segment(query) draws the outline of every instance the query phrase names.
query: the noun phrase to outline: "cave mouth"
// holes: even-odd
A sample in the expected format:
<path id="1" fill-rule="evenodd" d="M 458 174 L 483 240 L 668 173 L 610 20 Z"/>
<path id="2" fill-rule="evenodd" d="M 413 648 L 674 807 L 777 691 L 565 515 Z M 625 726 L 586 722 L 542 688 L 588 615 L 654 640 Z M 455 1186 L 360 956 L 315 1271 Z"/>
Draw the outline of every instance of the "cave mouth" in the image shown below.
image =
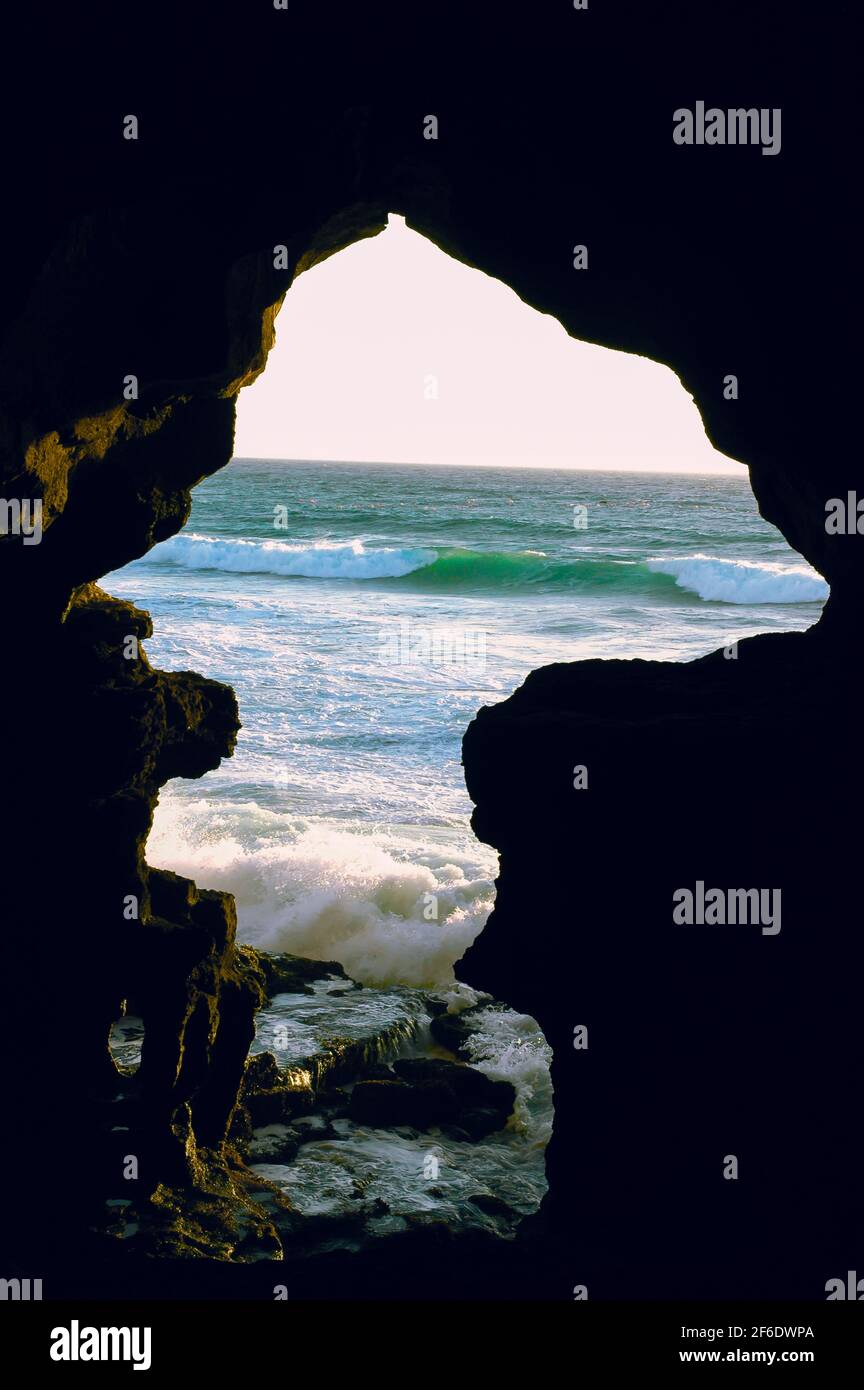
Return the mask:
<path id="1" fill-rule="evenodd" d="M 163 793 L 148 847 L 149 863 L 236 897 L 241 940 L 271 956 L 270 999 L 259 1014 L 252 1067 L 271 1053 L 298 1093 L 296 1114 L 275 1113 L 267 1096 L 248 1097 L 254 1128 L 248 1157 L 262 1177 L 283 1185 L 300 1207 L 335 1216 L 363 1192 L 369 1238 L 393 1234 L 417 1209 L 503 1235 L 538 1205 L 545 1188 L 542 1158 L 553 1118 L 549 1048 L 535 1022 L 452 981 L 452 968 L 481 930 L 493 903 L 496 856 L 473 836 L 459 761 L 459 738 L 478 707 L 504 699 L 532 669 L 555 661 L 614 656 L 688 660 L 758 631 L 806 627 L 817 619 L 824 584 L 757 514 L 746 476 L 735 464 L 705 472 L 659 467 L 670 441 L 653 439 L 631 465 L 578 471 L 561 465 L 561 439 L 551 426 L 550 391 L 561 393 L 562 356 L 543 364 L 527 347 L 513 365 L 490 351 L 487 325 L 466 332 L 466 305 L 455 325 L 438 295 L 432 345 L 403 336 L 399 363 L 375 368 L 404 394 L 397 423 L 439 450 L 439 457 L 397 462 L 408 447 L 397 430 L 362 440 L 357 421 L 392 420 L 393 408 L 359 367 L 370 307 L 358 302 L 341 363 L 333 364 L 333 324 L 325 321 L 311 353 L 302 328 L 292 336 L 293 288 L 282 311 L 289 353 L 283 367 L 274 348 L 266 372 L 238 398 L 238 458 L 198 486 L 187 528 L 107 580 L 110 590 L 147 608 L 156 623 L 148 654 L 162 668 L 196 670 L 236 688 L 243 723 L 236 755 L 199 782 L 175 781 Z M 489 447 L 488 414 L 513 399 L 512 371 L 543 388 L 506 426 L 506 467 L 458 454 L 457 439 Z M 313 381 L 296 379 L 303 359 L 315 356 L 326 394 L 342 398 L 352 444 L 337 432 L 322 441 L 328 459 L 297 457 L 305 440 L 322 434 Z M 557 344 L 621 361 L 622 378 L 594 425 L 608 428 L 633 382 L 634 358 L 579 343 L 512 296 Z M 655 391 L 677 393 L 684 450 L 705 447 L 693 430 L 695 407 L 669 369 L 645 363 Z M 301 277 L 295 288 L 311 295 L 317 280 L 375 242 L 347 250 Z M 129 1068 L 141 1030 L 135 1019 L 114 1033 Z M 296 427 L 291 459 L 268 456 L 267 423 L 280 439 Z M 512 446 L 539 421 L 544 439 L 529 463 Z M 487 367 L 476 393 L 460 378 L 482 359 Z M 454 1065 L 485 1077 L 460 1093 Z M 244 419 L 254 393 L 265 393 L 254 429 Z M 454 367 L 446 331 L 456 328 L 462 360 Z M 512 1142 L 502 1141 L 503 1104 L 510 1101 Z M 341 1181 L 333 1183 L 332 1145 L 342 1146 Z M 442 1172 L 465 1180 L 454 1202 Z M 459 265 L 496 294 L 507 288 Z M 271 413 L 274 382 L 282 392 L 281 412 Z M 344 285 L 331 291 L 345 320 Z M 390 290 L 396 322 L 406 300 Z"/>

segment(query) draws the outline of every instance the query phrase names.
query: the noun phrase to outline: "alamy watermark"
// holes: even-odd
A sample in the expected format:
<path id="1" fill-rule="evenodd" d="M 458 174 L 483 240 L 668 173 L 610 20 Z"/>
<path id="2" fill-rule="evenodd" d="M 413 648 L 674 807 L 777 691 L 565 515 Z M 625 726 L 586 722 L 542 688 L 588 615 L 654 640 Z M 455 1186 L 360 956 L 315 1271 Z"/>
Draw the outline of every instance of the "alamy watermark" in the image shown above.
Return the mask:
<path id="1" fill-rule="evenodd" d="M 859 499 L 855 491 L 849 491 L 845 499 L 839 498 L 828 499 L 825 504 L 826 515 L 825 522 L 825 532 L 830 535 L 864 535 L 864 496 Z"/>
<path id="2" fill-rule="evenodd" d="M 380 629 L 378 654 L 381 664 L 400 666 L 454 666 L 473 673 L 483 673 L 486 668 L 486 632 L 480 629 L 458 628 L 430 628 L 416 627 L 406 620 L 399 624 L 398 630 Z"/>
<path id="3" fill-rule="evenodd" d="M 0 535 L 13 535 L 22 537 L 22 543 L 26 546 L 38 545 L 42 538 L 42 499 L 10 499 L 0 498 Z"/>
<path id="4" fill-rule="evenodd" d="M 80 1326 L 78 1319 L 73 1319 L 69 1328 L 60 1326 L 52 1328 L 51 1337 L 50 1358 L 54 1361 L 132 1361 L 134 1371 L 150 1369 L 151 1364 L 151 1328 Z"/>
<path id="5" fill-rule="evenodd" d="M 678 925 L 761 925 L 763 935 L 775 936 L 781 931 L 781 889 L 705 888 L 704 881 L 696 881 L 695 889 L 677 888 L 673 893 L 673 922 Z"/>
<path id="6" fill-rule="evenodd" d="M 42 1279 L 18 1278 L 0 1278 L 0 1301 L 42 1301 Z"/>
<path id="7" fill-rule="evenodd" d="M 825 1283 L 826 1301 L 864 1301 L 864 1278 L 859 1279 L 855 1270 L 848 1270 L 845 1280 L 840 1278 L 831 1278 Z"/>
<path id="8" fill-rule="evenodd" d="M 680 145 L 761 145 L 763 155 L 777 155 L 781 149 L 781 108 L 737 108 L 731 109 L 707 108 L 702 100 L 695 102 L 695 109 L 679 108 L 673 113 L 673 141 Z"/>

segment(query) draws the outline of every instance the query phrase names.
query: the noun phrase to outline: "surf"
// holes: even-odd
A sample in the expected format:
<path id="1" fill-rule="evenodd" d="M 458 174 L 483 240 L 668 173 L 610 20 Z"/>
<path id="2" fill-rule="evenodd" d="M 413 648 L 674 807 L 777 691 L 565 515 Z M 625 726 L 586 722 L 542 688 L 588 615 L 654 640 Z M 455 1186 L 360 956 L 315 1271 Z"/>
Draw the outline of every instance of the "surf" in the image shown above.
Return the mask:
<path id="1" fill-rule="evenodd" d="M 503 550 L 377 543 L 359 538 L 339 541 L 324 539 L 305 544 L 271 540 L 228 539 L 193 532 L 181 534 L 160 544 L 147 557 L 148 564 L 196 570 L 269 575 L 282 578 L 385 583 L 418 591 L 445 594 L 506 591 L 533 593 L 621 591 L 656 599 L 671 598 L 677 588 L 704 601 L 753 605 L 821 602 L 828 597 L 828 584 L 807 563 L 787 564 L 702 554 L 653 557 L 643 560 L 561 553 L 554 555 L 540 549 Z"/>
<path id="2" fill-rule="evenodd" d="M 742 604 L 819 602 L 828 598 L 829 586 L 816 571 L 804 563 L 792 565 L 722 558 L 701 554 L 648 560 L 649 570 L 672 577 L 678 586 L 695 593 L 703 600 Z"/>
<path id="3" fill-rule="evenodd" d="M 163 565 L 172 564 L 186 569 L 223 571 L 231 573 L 270 574 L 284 577 L 359 580 L 378 578 L 398 577 L 434 561 L 437 552 L 419 547 L 384 546 L 368 548 L 362 540 L 335 541 L 321 540 L 305 545 L 281 541 L 220 538 L 193 532 L 180 534 L 156 546 L 147 558 L 152 564 Z"/>
<path id="4" fill-rule="evenodd" d="M 180 794 L 164 792 L 147 848 L 150 863 L 192 877 L 201 885 L 233 893 L 237 904 L 240 940 L 270 952 L 286 952 L 316 959 L 337 960 L 354 979 L 369 985 L 441 986 L 452 982 L 454 966 L 483 927 L 493 904 L 494 856 L 466 836 L 463 842 L 418 850 L 416 841 L 396 828 L 368 827 L 294 816 L 249 802 L 226 805 L 203 797 L 191 803 Z"/>

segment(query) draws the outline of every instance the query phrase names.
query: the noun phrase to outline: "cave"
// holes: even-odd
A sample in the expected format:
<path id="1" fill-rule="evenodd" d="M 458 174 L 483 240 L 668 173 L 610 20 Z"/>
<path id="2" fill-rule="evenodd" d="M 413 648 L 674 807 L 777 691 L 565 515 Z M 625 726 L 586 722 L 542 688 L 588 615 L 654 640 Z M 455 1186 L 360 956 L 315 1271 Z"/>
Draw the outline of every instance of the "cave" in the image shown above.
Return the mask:
<path id="1" fill-rule="evenodd" d="M 235 688 L 242 730 L 230 762 L 215 773 L 162 788 L 145 854 L 149 865 L 235 896 L 239 942 L 265 951 L 257 962 L 290 998 L 262 1006 L 230 1139 L 258 1175 L 281 1186 L 303 1211 L 274 1210 L 283 1246 L 308 1252 L 323 1241 L 350 1246 L 446 1219 L 506 1236 L 543 1193 L 543 1149 L 554 1109 L 542 1035 L 500 1001 L 487 1017 L 495 1032 L 477 1036 L 483 1013 L 464 986 L 455 997 L 440 964 L 458 960 L 490 908 L 494 860 L 461 843 L 470 806 L 461 805 L 459 833 L 433 817 L 427 840 L 391 848 L 417 815 L 404 783 L 423 777 L 414 794 L 421 802 L 463 794 L 458 744 L 477 708 L 508 694 L 540 662 L 589 655 L 605 639 L 567 636 L 581 592 L 547 591 L 555 567 L 584 566 L 590 591 L 597 537 L 635 515 L 634 551 L 648 554 L 664 530 L 662 478 L 601 473 L 593 488 L 582 471 L 550 469 L 579 414 L 583 433 L 593 397 L 609 392 L 608 402 L 572 452 L 597 464 L 601 446 L 616 459 L 631 441 L 654 457 L 706 460 L 734 493 L 741 527 L 758 520 L 744 469 L 711 453 L 694 406 L 669 372 L 640 359 L 573 342 L 557 322 L 525 306 L 505 286 L 456 263 L 390 218 L 386 234 L 363 241 L 295 282 L 276 319 L 277 345 L 255 390 L 240 392 L 232 463 L 193 490 L 193 514 L 179 534 L 100 582 L 100 587 L 149 611 L 155 628 L 146 648 L 150 665 L 175 670 L 190 666 Z M 450 1100 L 464 1119 L 442 1139 L 358 1130 L 362 1118 L 420 1117 L 432 1081 L 464 1085 Z M 500 1081 L 519 1082 L 518 1104 L 505 1130 L 488 1128 L 501 1112 L 481 1105 L 482 1079 L 448 1071 L 473 1057 Z M 135 1207 L 124 1171 L 107 1201 L 116 1238 L 145 1245 L 150 1223 Z M 136 1074 L 144 1030 L 133 1000 L 112 1027 L 111 1054 L 125 1076 Z M 439 366 L 454 419 L 450 433 L 436 404 L 437 466 L 430 468 L 424 366 Z M 594 493 L 619 502 L 582 559 L 575 532 L 586 527 L 588 508 L 569 499 Z M 372 782 L 363 797 L 364 838 L 341 820 L 357 772 L 351 748 Z M 470 544 L 489 506 L 522 539 L 512 554 L 495 525 L 481 552 Z M 428 526 L 454 492 L 467 517 L 457 540 L 452 509 L 443 541 Z M 712 474 L 672 476 L 701 516 Z M 449 463 L 477 432 L 489 461 L 483 471 Z M 136 1146 L 122 1110 L 134 1110 L 135 1083 L 127 1084 L 113 1119 L 128 1148 Z M 455 1176 L 449 1190 L 419 1184 L 424 1165 L 440 1161 Z M 603 587 L 631 573 L 651 579 L 634 560 L 600 566 Z M 728 629 L 729 608 L 696 620 L 717 625 L 717 637 L 702 634 L 697 650 L 710 650 Z M 540 651 L 511 653 L 552 618 L 552 637 Z M 400 746 L 420 732 L 426 749 L 422 774 Z M 489 612 L 489 582 L 523 637 Z M 332 397 L 351 428 L 335 434 L 325 412 Z M 638 427 L 617 435 L 621 400 L 636 417 Z M 520 430 L 536 473 L 526 472 L 513 446 Z M 425 722 L 402 722 L 432 688 Z M 292 1082 L 280 1089 L 264 1057 L 266 1049 Z M 667 574 L 661 608 L 683 595 Z M 273 961 L 272 953 L 299 950 L 305 962 Z M 368 719 L 382 738 L 376 755 L 369 751 Z M 407 434 L 392 437 L 398 400 Z M 435 624 L 483 620 L 492 630 Z M 361 656 L 380 623 L 370 667 Z M 325 836 L 309 844 L 308 814 Z M 780 627 L 802 620 L 786 605 Z M 647 631 L 639 636 L 649 654 L 658 638 Z M 537 419 L 544 420 L 544 453 L 538 448 Z M 444 686 L 428 670 L 447 666 Z M 388 825 L 381 839 L 365 820 Z M 485 682 L 487 639 L 493 675 Z"/>
<path id="2" fill-rule="evenodd" d="M 537 1020 L 552 1047 L 557 1124 L 547 1154 L 548 1197 L 506 1252 L 419 1237 L 391 1257 L 328 1256 L 289 1274 L 297 1298 L 351 1297 L 365 1278 L 384 1296 L 572 1300 L 576 1287 L 599 1299 L 814 1298 L 860 1259 L 862 1143 L 854 1124 L 863 947 L 855 916 L 858 862 L 855 767 L 831 750 L 855 746 L 861 564 L 857 534 L 830 532 L 825 513 L 859 483 L 832 356 L 800 353 L 802 303 L 811 341 L 831 342 L 830 306 L 815 280 L 801 281 L 800 245 L 821 242 L 821 208 L 800 191 L 819 171 L 818 139 L 795 142 L 788 119 L 778 157 L 675 145 L 671 128 L 695 51 L 710 100 L 737 106 L 734 85 L 759 90 L 780 56 L 785 109 L 803 40 L 777 6 L 734 6 L 705 54 L 691 6 L 672 5 L 678 44 L 658 53 L 650 6 L 626 4 L 627 49 L 616 40 L 622 11 L 562 12 L 549 22 L 542 96 L 517 96 L 526 61 L 517 20 L 501 19 L 499 69 L 482 64 L 486 36 L 446 11 L 466 48 L 441 70 L 433 35 L 410 92 L 387 74 L 407 42 L 399 17 L 372 43 L 361 18 L 345 11 L 338 33 L 313 15 L 293 15 L 290 46 L 272 29 L 284 16 L 214 13 L 201 35 L 195 77 L 158 23 L 140 39 L 132 70 L 102 72 L 86 101 L 32 112 L 39 161 L 11 151 L 7 175 L 18 191 L 3 274 L 3 496 L 42 502 L 41 542 L 0 541 L 6 638 L 7 784 L 11 794 L 6 1107 L 19 1133 L 39 1136 L 6 1229 L 13 1260 L 61 1290 L 236 1290 L 271 1298 L 275 1265 L 243 1259 L 250 1239 L 282 1254 L 272 1225 L 232 1164 L 227 1139 L 266 982 L 255 954 L 238 945 L 231 897 L 147 866 L 144 849 L 159 788 L 173 777 L 199 778 L 233 750 L 239 717 L 232 689 L 191 672 L 165 673 L 123 658 L 124 640 L 150 636 L 149 618 L 95 583 L 186 524 L 192 488 L 231 459 L 236 393 L 264 369 L 278 308 L 295 274 L 383 227 L 390 209 L 456 259 L 493 275 L 576 337 L 669 364 L 695 399 L 714 446 L 747 464 L 760 511 L 830 584 L 830 598 L 815 628 L 745 640 L 734 663 L 718 653 L 693 662 L 595 660 L 542 667 L 506 702 L 480 712 L 464 736 L 464 764 L 476 835 L 501 855 L 495 910 L 457 975 Z M 161 1209 L 153 1259 L 126 1266 L 94 1234 L 94 1215 L 124 1144 L 112 1135 L 109 1030 L 130 998 L 145 1022 L 149 1076 L 142 1102 L 140 1167 Z M 671 893 L 691 882 L 783 888 L 783 932 L 671 930 Z M 64 20 L 58 17 L 42 69 L 52 91 L 69 93 Z M 322 64 L 343 83 L 338 100 L 302 80 L 306 65 Z M 572 797 L 573 763 L 591 768 L 590 796 Z M 140 104 L 139 139 L 123 141 L 122 120 Z M 590 270 L 573 270 L 573 243 L 590 247 Z M 585 1024 L 592 1046 L 576 1051 L 573 1030 Z M 741 1181 L 723 1180 L 729 1154 L 739 1162 Z M 93 60 L 79 42 L 75 83 Z M 551 864 L 538 897 L 532 865 Z M 428 111 L 438 114 L 437 139 L 423 133 Z M 650 69 L 636 61 L 647 43 L 657 56 Z M 33 1029 L 34 1013 L 63 1025 Z M 49 1192 L 52 1222 L 37 1218 Z"/>

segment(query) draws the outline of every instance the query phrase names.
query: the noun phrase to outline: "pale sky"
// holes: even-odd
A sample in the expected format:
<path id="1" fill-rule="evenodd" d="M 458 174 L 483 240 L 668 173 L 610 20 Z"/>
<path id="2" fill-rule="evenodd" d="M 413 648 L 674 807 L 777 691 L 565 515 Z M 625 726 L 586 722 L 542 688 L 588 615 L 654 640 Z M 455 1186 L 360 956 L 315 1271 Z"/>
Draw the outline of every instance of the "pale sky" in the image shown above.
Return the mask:
<path id="1" fill-rule="evenodd" d="M 276 342 L 262 376 L 239 394 L 235 457 L 718 472 L 743 476 L 747 470 L 711 448 L 695 405 L 672 370 L 643 357 L 602 348 L 570 338 L 558 321 L 529 307 L 504 283 L 455 261 L 392 214 L 386 231 L 355 244 L 301 275 L 288 292 L 276 324 Z"/>

